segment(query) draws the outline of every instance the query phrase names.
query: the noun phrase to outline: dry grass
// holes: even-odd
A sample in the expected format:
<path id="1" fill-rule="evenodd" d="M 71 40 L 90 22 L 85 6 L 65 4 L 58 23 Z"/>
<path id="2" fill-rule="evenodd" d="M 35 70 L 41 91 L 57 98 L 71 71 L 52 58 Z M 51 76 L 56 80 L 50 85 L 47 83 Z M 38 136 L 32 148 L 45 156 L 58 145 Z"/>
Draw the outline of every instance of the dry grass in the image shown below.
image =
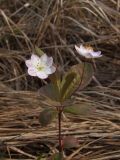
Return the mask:
<path id="1" fill-rule="evenodd" d="M 38 117 L 39 113 L 45 105 L 37 90 L 44 82 L 42 82 L 36 78 L 29 77 L 26 73 L 26 69 L 24 61 L 34 50 L 35 45 L 41 48 L 50 55 L 54 56 L 55 62 L 68 68 L 70 65 L 80 61 L 74 50 L 74 45 L 78 43 L 92 44 L 97 49 L 101 50 L 104 56 L 96 62 L 97 68 L 97 72 L 94 79 L 91 84 L 87 87 L 85 91 L 80 92 L 78 91 L 75 96 L 77 101 L 91 101 L 97 108 L 96 112 L 92 115 L 84 118 L 82 117 L 68 115 L 68 119 L 64 120 L 63 125 L 63 133 L 75 135 L 78 137 L 80 145 L 77 149 L 66 151 L 66 160 L 116 160 L 120 159 L 120 78 L 120 74 L 119 70 L 120 66 L 120 58 L 119 54 L 120 50 L 119 42 L 120 38 L 120 5 L 119 0 L 99 0 L 101 1 L 93 0 L 45 0 L 47 1 L 41 0 L 0 0 L 0 82 L 0 153 L 1 159 L 35 159 L 39 154 L 43 153 L 45 157 L 53 153 L 57 150 L 57 123 L 53 122 L 48 128 L 42 128 L 38 122 Z M 24 4 L 30 3 L 28 7 Z"/>

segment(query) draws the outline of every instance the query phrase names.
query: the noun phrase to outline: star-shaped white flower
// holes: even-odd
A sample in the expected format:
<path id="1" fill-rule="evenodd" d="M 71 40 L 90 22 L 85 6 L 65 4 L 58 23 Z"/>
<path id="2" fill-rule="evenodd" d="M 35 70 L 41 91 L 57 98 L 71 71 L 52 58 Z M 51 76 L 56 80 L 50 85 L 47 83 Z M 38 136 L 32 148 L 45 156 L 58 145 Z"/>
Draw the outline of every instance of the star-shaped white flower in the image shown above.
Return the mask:
<path id="1" fill-rule="evenodd" d="M 97 52 L 93 51 L 93 48 L 91 47 L 84 47 L 83 45 L 79 45 L 81 46 L 79 47 L 75 45 L 75 48 L 78 53 L 86 58 L 98 58 L 102 56 L 101 51 L 95 51 Z"/>
<path id="2" fill-rule="evenodd" d="M 56 69 L 53 65 L 53 58 L 51 57 L 49 57 L 45 54 L 40 57 L 34 54 L 32 54 L 31 59 L 25 61 L 26 64 L 28 68 L 28 74 L 32 76 L 36 76 L 40 78 L 40 79 L 44 79 L 48 78 L 48 76 L 56 71 Z"/>

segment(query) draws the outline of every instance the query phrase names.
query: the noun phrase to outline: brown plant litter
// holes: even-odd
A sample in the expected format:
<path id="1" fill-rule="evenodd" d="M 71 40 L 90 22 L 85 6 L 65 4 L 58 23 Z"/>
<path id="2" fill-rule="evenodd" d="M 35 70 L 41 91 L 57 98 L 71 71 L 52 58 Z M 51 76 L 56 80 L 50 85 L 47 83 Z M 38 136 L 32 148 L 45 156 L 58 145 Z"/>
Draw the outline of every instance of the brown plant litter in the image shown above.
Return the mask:
<path id="1" fill-rule="evenodd" d="M 27 75 L 24 62 L 34 50 L 35 45 L 50 55 L 54 57 L 55 63 L 63 66 L 68 69 L 70 65 L 80 61 L 80 58 L 75 51 L 74 45 L 80 43 L 93 45 L 96 50 L 101 50 L 104 56 L 100 59 L 96 61 L 97 70 L 92 82 L 84 91 L 78 91 L 74 96 L 77 102 L 86 101 L 91 103 L 96 107 L 96 111 L 88 117 L 82 117 L 68 114 L 63 120 L 62 125 L 63 129 L 62 131 L 63 135 L 75 135 L 79 141 L 79 147 L 69 150 L 65 150 L 65 160 L 120 160 L 120 44 L 120 5 L 119 0 L 67 0 L 28 0 L 0 0 L 0 159 L 11 160 L 28 160 L 37 159 L 38 156 L 42 154 L 44 160 L 50 155 L 56 152 L 58 144 L 57 137 L 58 132 L 56 120 L 47 127 L 42 128 L 39 124 L 38 120 L 39 112 L 45 107 L 49 105 L 38 92 L 38 90 L 45 82 Z"/>

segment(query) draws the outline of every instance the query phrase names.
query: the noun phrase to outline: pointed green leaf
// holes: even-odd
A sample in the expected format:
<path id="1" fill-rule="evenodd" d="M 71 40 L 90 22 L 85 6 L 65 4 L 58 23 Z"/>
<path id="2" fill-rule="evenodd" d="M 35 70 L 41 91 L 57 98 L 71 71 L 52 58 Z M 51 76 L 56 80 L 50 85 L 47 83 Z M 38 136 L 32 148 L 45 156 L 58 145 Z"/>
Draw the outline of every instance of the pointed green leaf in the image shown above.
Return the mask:
<path id="1" fill-rule="evenodd" d="M 37 55 L 42 56 L 44 54 L 45 54 L 41 49 L 36 46 L 35 47 L 35 51 Z"/>
<path id="2" fill-rule="evenodd" d="M 72 72 L 68 74 L 63 78 L 64 83 L 63 84 L 61 93 L 64 94 L 69 86 L 70 86 L 72 82 L 76 76 L 76 73 Z"/>
<path id="3" fill-rule="evenodd" d="M 76 77 L 76 73 L 72 72 L 68 73 L 66 73 L 68 74 L 63 77 L 62 83 L 61 86 L 62 84 L 61 91 L 61 98 L 64 100 L 70 96 L 71 94 L 71 86 L 73 89 L 73 84 Z"/>
<path id="4" fill-rule="evenodd" d="M 49 79 L 50 79 L 52 83 L 58 85 L 58 81 L 60 84 L 61 81 L 62 73 L 58 67 L 56 67 L 56 72 L 52 73 L 54 74 L 49 75 Z"/>
<path id="5" fill-rule="evenodd" d="M 65 136 L 67 137 L 63 138 L 63 147 L 66 148 L 73 148 L 78 147 L 79 143 L 77 139 L 73 136 Z"/>
<path id="6" fill-rule="evenodd" d="M 71 67 L 71 70 L 77 73 L 78 79 L 80 79 L 79 89 L 82 89 L 86 87 L 90 82 L 91 81 L 94 74 L 93 64 L 92 66 L 92 64 L 87 62 L 83 62 L 83 63 L 78 64 Z"/>
<path id="7" fill-rule="evenodd" d="M 57 98 L 60 103 L 61 95 L 61 73 L 58 71 L 54 72 L 56 73 L 50 75 L 49 78 L 51 82 L 52 85 L 54 86 L 58 93 L 58 98 Z"/>
<path id="8" fill-rule="evenodd" d="M 39 91 L 40 93 L 41 94 L 46 97 L 54 101 L 58 101 L 59 103 L 60 99 L 60 95 L 59 90 L 56 85 L 49 83 L 51 84 L 44 85 L 46 86 L 41 87 Z"/>
<path id="9" fill-rule="evenodd" d="M 61 86 L 61 90 L 60 94 L 61 92 L 61 97 L 62 101 L 64 101 L 69 98 L 70 98 L 72 94 L 73 94 L 78 87 L 80 82 L 80 76 L 78 76 L 76 72 L 70 70 L 64 77 L 63 75 Z"/>
<path id="10" fill-rule="evenodd" d="M 56 110 L 55 110 L 51 108 L 47 108 L 45 109 L 41 112 L 40 113 L 39 117 L 39 121 L 42 127 L 43 126 L 44 127 L 51 123 L 54 118 L 55 118 L 57 113 Z"/>
<path id="11" fill-rule="evenodd" d="M 92 104 L 85 102 L 83 102 L 79 104 L 75 104 L 70 106 L 65 107 L 64 110 L 65 112 L 77 115 L 85 116 L 89 116 L 91 114 L 95 111 L 95 106 L 92 106 Z"/>
<path id="12" fill-rule="evenodd" d="M 85 62 L 85 63 L 78 64 L 71 67 L 68 73 L 66 73 L 65 77 L 64 75 L 62 79 L 61 92 L 61 96 L 63 101 L 70 97 L 77 89 L 82 89 L 88 85 L 92 79 L 92 77 L 94 73 L 93 67 L 91 63 L 89 63 Z"/>

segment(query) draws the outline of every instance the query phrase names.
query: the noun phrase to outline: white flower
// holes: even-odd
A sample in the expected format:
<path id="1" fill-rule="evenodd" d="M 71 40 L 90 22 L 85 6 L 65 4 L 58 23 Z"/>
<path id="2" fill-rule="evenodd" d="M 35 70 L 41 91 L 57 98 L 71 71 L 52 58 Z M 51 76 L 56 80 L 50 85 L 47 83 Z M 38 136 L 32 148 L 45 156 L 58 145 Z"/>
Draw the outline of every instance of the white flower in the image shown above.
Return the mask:
<path id="1" fill-rule="evenodd" d="M 30 6 L 30 3 L 25 3 L 24 6 L 26 8 Z"/>
<path id="2" fill-rule="evenodd" d="M 101 53 L 101 51 L 95 51 L 97 52 L 93 51 L 93 48 L 91 47 L 84 47 L 83 45 L 79 45 L 81 46 L 79 47 L 75 45 L 75 48 L 78 53 L 86 58 L 98 58 L 102 56 Z"/>
<path id="3" fill-rule="evenodd" d="M 38 55 L 32 54 L 31 59 L 25 61 L 26 64 L 28 68 L 28 74 L 32 76 L 36 76 L 40 78 L 41 79 L 46 79 L 48 76 L 56 71 L 56 69 L 53 65 L 53 58 L 51 57 L 49 57 L 45 54 L 40 57 L 36 56 Z"/>

